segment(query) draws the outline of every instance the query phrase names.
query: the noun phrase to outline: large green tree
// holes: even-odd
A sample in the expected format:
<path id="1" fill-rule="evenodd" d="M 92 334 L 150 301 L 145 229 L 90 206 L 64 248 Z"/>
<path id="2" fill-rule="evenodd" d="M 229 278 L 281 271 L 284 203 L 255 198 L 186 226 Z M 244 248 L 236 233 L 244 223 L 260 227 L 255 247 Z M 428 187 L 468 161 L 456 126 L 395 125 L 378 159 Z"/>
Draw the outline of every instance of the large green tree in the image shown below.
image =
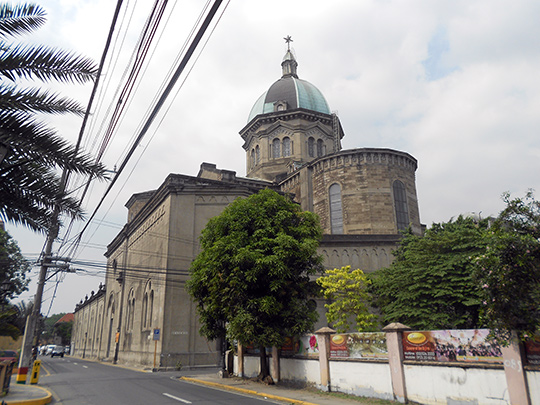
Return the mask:
<path id="1" fill-rule="evenodd" d="M 225 336 L 244 345 L 254 344 L 261 349 L 261 379 L 268 375 L 265 347 L 281 345 L 286 337 L 299 335 L 312 329 L 317 318 L 316 305 L 312 298 L 318 288 L 309 278 L 318 270 L 322 259 L 316 252 L 322 233 L 317 216 L 309 212 L 302 212 L 297 204 L 273 191 L 267 189 L 247 198 L 239 198 L 229 206 L 218 216 L 210 220 L 202 233 L 200 241 L 202 250 L 192 264 L 188 290 L 196 302 L 201 324 L 200 334 L 211 340 Z"/>
<path id="2" fill-rule="evenodd" d="M 46 83 L 54 81 L 64 83 L 84 83 L 94 79 L 97 69 L 91 60 L 62 50 L 44 46 L 26 45 L 10 42 L 10 38 L 34 31 L 45 23 L 45 12 L 41 7 L 31 4 L 13 5 L 6 3 L 0 5 L 0 150 L 8 150 L 5 158 L 0 161 L 0 217 L 6 221 L 26 226 L 33 230 L 43 231 L 48 228 L 51 215 L 55 211 L 79 218 L 81 214 L 78 200 L 61 190 L 57 169 L 68 169 L 75 173 L 92 176 L 103 177 L 103 168 L 93 162 L 90 156 L 79 153 L 76 148 L 63 139 L 38 116 L 42 114 L 58 114 L 71 113 L 83 116 L 84 109 L 77 103 L 67 98 L 63 98 L 48 90 L 24 86 L 28 81 L 37 80 Z"/>
<path id="3" fill-rule="evenodd" d="M 485 242 L 490 248 L 476 258 L 476 276 L 481 287 L 482 307 L 481 316 L 486 325 L 490 328 L 501 338 L 508 336 L 508 332 L 515 330 L 525 337 L 540 329 L 540 202 L 535 199 L 533 194 L 531 190 L 522 198 L 512 198 L 507 192 L 502 196 L 507 206 L 499 215 L 485 235 Z"/>
<path id="4" fill-rule="evenodd" d="M 488 224 L 487 220 L 477 221 L 472 218 L 459 216 L 455 221 L 433 225 L 426 231 L 424 236 L 418 236 L 409 231 L 405 233 L 398 249 L 394 253 L 396 260 L 387 268 L 374 272 L 372 290 L 375 297 L 375 304 L 380 308 L 384 322 L 400 322 L 417 329 L 462 328 L 473 328 L 479 326 L 479 313 L 481 301 L 481 291 L 473 276 L 474 268 L 473 259 L 487 250 L 484 234 Z"/>

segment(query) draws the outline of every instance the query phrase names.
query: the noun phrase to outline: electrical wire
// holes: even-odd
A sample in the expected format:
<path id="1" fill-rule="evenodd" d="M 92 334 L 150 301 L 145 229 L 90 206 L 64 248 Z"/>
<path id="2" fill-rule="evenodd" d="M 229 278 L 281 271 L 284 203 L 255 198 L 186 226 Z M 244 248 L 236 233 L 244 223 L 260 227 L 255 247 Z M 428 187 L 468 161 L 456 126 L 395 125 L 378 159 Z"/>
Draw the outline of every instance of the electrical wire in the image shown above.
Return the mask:
<path id="1" fill-rule="evenodd" d="M 222 0 L 216 0 L 213 5 L 183 58 L 158 100 L 151 113 L 125 158 L 122 162 L 116 174 L 111 181 L 104 194 L 97 205 L 83 229 L 79 234 L 78 240 L 80 241 L 84 233 L 102 205 L 105 199 L 110 192 L 122 172 L 125 168 L 135 149 L 146 134 L 150 126 L 153 122 L 166 100 L 172 90 L 180 75 L 189 61 L 201 39 L 213 18 L 217 12 Z"/>
<path id="2" fill-rule="evenodd" d="M 93 221 L 94 217 L 122 171 L 133 154 L 135 147 L 139 145 L 143 137 L 148 130 L 150 125 L 156 117 L 157 113 L 161 108 L 186 65 L 205 31 L 220 5 L 221 1 L 216 1 L 202 26 L 197 33 L 189 48 L 187 53 L 183 58 L 168 84 L 163 89 L 161 96 L 157 99 L 156 104 L 149 115 L 146 121 L 121 164 L 120 168 L 112 180 L 104 195 L 101 199 L 82 231 L 74 238 L 75 242 L 73 252 L 74 254 L 80 245 L 84 232 Z M 156 270 L 155 266 L 148 268 L 141 267 L 137 268 L 130 266 L 126 271 L 126 280 L 130 277 L 135 280 L 140 280 L 151 275 L 163 274 L 164 271 L 170 276 L 189 276 L 189 270 L 174 270 L 169 268 L 165 269 Z M 115 128 L 118 123 L 118 120 L 106 134 L 106 142 L 103 142 L 98 153 L 98 158 L 101 159 L 107 148 Z M 132 75 L 130 76 L 131 84 L 133 84 L 140 73 L 143 64 L 139 64 L 132 69 Z M 151 141 L 154 137 L 165 116 L 171 107 L 172 100 L 149 140 Z M 141 47 L 139 56 L 144 57 L 148 54 L 149 43 L 144 43 Z M 125 87 L 121 95 L 129 99 L 134 87 L 129 88 Z M 195 61 L 189 70 L 187 75 L 190 73 L 205 47 L 208 42 L 208 37 Z M 153 25 L 149 30 L 151 38 L 155 36 L 157 25 Z M 163 8 L 156 11 L 158 21 L 163 15 Z M 186 76 L 177 90 L 173 98 L 173 102 L 181 87 L 187 78 Z M 50 311 L 55 296 L 59 281 L 56 282 L 55 291 L 49 310 Z M 115 116 L 116 121 L 123 110 L 120 110 Z M 194 241 L 185 239 L 184 242 L 194 244 Z M 178 257 L 187 260 L 191 260 L 191 257 Z M 217 24 L 217 22 L 211 31 L 210 37 Z M 136 162 L 136 164 L 140 161 L 142 154 Z M 86 247 L 93 245 L 88 242 Z M 143 151 L 144 152 L 148 146 L 148 142 Z M 133 173 L 134 167 L 128 177 Z M 97 248 L 101 245 L 94 244 Z M 221 20 L 222 13 L 218 20 Z M 89 271 L 88 275 L 92 275 Z M 102 220 L 102 223 L 107 221 Z M 171 258 L 169 254 L 167 257 Z"/>

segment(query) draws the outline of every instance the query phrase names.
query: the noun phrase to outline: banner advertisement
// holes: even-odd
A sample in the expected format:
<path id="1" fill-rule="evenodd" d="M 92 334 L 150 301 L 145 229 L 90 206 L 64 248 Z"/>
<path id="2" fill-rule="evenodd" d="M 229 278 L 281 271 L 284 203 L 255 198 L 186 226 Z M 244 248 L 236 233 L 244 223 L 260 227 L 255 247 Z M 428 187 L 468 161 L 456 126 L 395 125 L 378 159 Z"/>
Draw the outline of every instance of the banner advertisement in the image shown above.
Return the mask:
<path id="1" fill-rule="evenodd" d="M 496 339 L 488 339 L 489 329 L 470 329 L 468 330 L 444 330 L 403 332 L 403 337 L 402 342 L 405 361 L 406 360 L 449 362 L 459 361 L 464 362 L 478 362 L 503 363 L 502 354 L 499 344 Z"/>
<path id="2" fill-rule="evenodd" d="M 318 358 L 319 354 L 319 347 L 317 337 L 316 335 L 305 335 L 297 339 L 296 345 L 297 349 L 294 354 L 301 356 L 314 357 Z"/>
<path id="3" fill-rule="evenodd" d="M 319 349 L 316 335 L 306 335 L 296 338 L 286 337 L 281 349 L 281 356 L 286 357 L 296 356 L 317 357 L 319 356 Z M 245 353 L 249 355 L 258 355 L 260 352 L 259 348 L 252 344 L 244 347 Z M 269 347 L 265 349 L 267 354 L 271 354 L 272 348 Z"/>
<path id="4" fill-rule="evenodd" d="M 386 334 L 383 332 L 365 332 L 363 333 L 358 333 L 336 334 L 330 336 L 330 358 L 369 359 L 388 359 L 388 353 L 386 343 Z"/>

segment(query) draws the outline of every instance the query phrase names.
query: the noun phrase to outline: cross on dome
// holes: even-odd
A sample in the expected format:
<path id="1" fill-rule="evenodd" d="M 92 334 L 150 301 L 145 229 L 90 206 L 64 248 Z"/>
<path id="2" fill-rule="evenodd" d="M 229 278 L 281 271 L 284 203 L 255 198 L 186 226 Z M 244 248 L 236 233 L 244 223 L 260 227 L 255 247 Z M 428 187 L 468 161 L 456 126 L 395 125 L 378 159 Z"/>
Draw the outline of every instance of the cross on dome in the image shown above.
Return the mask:
<path id="1" fill-rule="evenodd" d="M 287 35 L 287 36 L 283 38 L 287 44 L 288 48 L 288 51 L 290 51 L 290 42 L 293 42 L 292 37 L 289 35 Z"/>

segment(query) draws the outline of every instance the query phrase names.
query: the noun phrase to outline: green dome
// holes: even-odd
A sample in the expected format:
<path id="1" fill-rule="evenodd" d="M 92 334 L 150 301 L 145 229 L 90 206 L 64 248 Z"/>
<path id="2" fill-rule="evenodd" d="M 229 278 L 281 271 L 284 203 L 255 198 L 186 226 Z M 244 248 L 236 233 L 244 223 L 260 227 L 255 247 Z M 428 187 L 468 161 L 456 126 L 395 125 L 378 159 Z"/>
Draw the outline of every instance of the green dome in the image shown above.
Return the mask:
<path id="1" fill-rule="evenodd" d="M 260 96 L 253 106 L 249 115 L 248 122 L 258 115 L 273 112 L 275 111 L 274 103 L 281 101 L 287 102 L 287 110 L 301 108 L 327 114 L 331 114 L 328 104 L 320 91 L 312 84 L 304 80 L 298 78 L 296 71 L 297 62 L 291 52 L 287 51 L 282 63 L 283 74 L 282 78 L 272 84 L 268 90 Z"/>

